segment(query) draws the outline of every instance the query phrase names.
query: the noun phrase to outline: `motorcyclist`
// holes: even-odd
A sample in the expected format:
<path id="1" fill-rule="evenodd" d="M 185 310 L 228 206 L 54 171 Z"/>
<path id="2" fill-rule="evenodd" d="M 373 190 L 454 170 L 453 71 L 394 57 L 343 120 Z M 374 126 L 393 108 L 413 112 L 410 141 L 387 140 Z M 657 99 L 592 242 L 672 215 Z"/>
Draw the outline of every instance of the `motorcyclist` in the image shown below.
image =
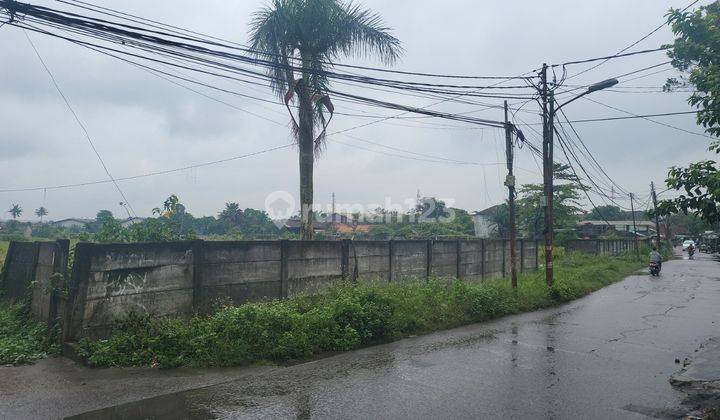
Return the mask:
<path id="1" fill-rule="evenodd" d="M 653 246 L 652 250 L 649 255 L 650 261 L 658 264 L 658 272 L 662 267 L 662 257 L 660 253 L 658 252 L 657 247 Z"/>
<path id="2" fill-rule="evenodd" d="M 688 247 L 687 252 L 688 250 L 688 254 L 691 258 L 693 256 L 695 252 L 695 248 L 694 244 L 691 243 Z"/>

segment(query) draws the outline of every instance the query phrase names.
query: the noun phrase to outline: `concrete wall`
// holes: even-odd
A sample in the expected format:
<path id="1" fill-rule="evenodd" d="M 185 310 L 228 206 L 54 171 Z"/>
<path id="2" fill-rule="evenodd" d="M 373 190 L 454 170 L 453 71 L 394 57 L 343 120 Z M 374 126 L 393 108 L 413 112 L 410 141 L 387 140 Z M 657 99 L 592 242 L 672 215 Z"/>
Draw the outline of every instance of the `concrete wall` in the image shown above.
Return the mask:
<path id="1" fill-rule="evenodd" d="M 9 246 L 0 281 L 4 296 L 12 301 L 28 298 L 30 305 L 31 311 L 37 320 L 49 324 L 54 324 L 61 310 L 61 291 L 65 286 L 69 241 L 65 240 L 60 240 L 53 242 L 18 242 L 12 241 Z"/>
<path id="2" fill-rule="evenodd" d="M 509 273 L 509 242 L 500 240 L 344 241 L 294 241 L 186 242 L 164 243 L 108 244 L 81 243 L 76 246 L 72 272 L 69 277 L 69 292 L 66 300 L 54 304 L 50 302 L 51 297 L 39 292 L 33 298 L 34 310 L 41 319 L 61 317 L 63 321 L 63 332 L 66 340 L 73 341 L 85 336 L 96 337 L 105 335 L 112 321 L 134 312 L 160 316 L 189 316 L 197 311 L 206 311 L 219 301 L 239 303 L 316 293 L 343 281 L 359 282 L 382 281 L 402 282 L 431 277 L 456 277 L 473 282 Z M 13 280 L 6 283 L 16 296 L 23 294 L 15 290 L 35 279 L 46 282 L 57 269 L 58 255 L 63 256 L 55 244 L 41 245 L 14 243 L 6 265 L 7 278 Z M 518 269 L 527 271 L 537 269 L 536 243 L 532 241 L 518 241 Z"/>
<path id="3" fill-rule="evenodd" d="M 572 240 L 567 243 L 566 248 L 567 251 L 573 251 L 582 252 L 595 255 L 604 255 L 615 256 L 623 252 L 635 251 L 635 242 L 631 239 L 608 239 L 606 240 L 598 239 L 592 240 Z M 638 247 L 644 244 L 650 245 L 650 239 L 637 240 Z"/>

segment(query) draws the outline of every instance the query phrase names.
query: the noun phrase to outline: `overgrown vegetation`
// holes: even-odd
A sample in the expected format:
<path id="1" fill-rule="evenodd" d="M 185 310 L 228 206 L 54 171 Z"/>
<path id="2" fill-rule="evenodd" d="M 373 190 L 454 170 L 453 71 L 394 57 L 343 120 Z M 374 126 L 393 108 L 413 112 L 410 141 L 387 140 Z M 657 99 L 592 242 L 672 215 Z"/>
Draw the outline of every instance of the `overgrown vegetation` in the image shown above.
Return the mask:
<path id="1" fill-rule="evenodd" d="M 288 300 L 220 307 L 210 315 L 184 320 L 171 318 L 154 319 L 144 316 L 132 316 L 117 323 L 108 339 L 95 341 L 83 340 L 79 349 L 92 366 L 115 366 L 158 365 L 162 367 L 189 366 L 232 366 L 264 361 L 283 361 L 304 359 L 320 353 L 349 350 L 372 344 L 390 341 L 411 335 L 426 333 L 554 305 L 580 297 L 629 275 L 642 265 L 639 261 L 629 256 L 619 258 L 597 257 L 580 254 L 567 254 L 559 258 L 556 264 L 556 284 L 548 289 L 541 272 L 522 275 L 517 292 L 512 291 L 508 279 L 501 279 L 474 283 L 445 279 L 407 283 L 383 283 L 339 286 L 322 295 L 297 297 Z"/>
<path id="2" fill-rule="evenodd" d="M 0 365 L 13 364 L 13 365 L 30 363 L 50 355 L 55 355 L 59 353 L 59 347 L 48 332 L 48 327 L 33 321 L 27 304 L 19 303 L 12 304 L 0 299 Z"/>

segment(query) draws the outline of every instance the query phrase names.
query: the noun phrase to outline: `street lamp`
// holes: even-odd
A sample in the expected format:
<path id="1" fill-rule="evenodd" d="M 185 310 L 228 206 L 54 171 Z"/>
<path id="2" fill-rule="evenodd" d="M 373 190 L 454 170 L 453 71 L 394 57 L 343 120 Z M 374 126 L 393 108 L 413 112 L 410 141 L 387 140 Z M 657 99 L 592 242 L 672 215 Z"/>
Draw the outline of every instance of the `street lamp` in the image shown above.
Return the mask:
<path id="1" fill-rule="evenodd" d="M 549 286 L 553 284 L 553 213 L 553 146 L 554 118 L 556 113 L 564 106 L 590 93 L 602 90 L 613 86 L 619 83 L 618 80 L 613 78 L 590 85 L 587 90 L 567 101 L 556 108 L 555 107 L 554 95 L 552 91 L 550 93 L 549 109 L 547 122 L 544 128 L 543 155 L 544 168 L 543 169 L 544 180 L 545 230 L 545 259 L 546 281 Z M 544 66 L 543 71 L 543 82 L 546 86 L 546 71 Z"/>

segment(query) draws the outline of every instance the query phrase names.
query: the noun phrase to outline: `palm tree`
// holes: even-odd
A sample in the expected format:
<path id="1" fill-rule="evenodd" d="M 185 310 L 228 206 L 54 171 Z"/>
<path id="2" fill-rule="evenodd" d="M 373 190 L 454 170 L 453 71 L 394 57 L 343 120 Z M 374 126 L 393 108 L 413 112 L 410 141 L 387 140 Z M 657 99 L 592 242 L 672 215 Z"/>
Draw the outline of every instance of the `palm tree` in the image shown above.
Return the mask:
<path id="1" fill-rule="evenodd" d="M 43 206 L 42 206 L 35 210 L 35 212 L 36 216 L 40 218 L 40 222 L 42 223 L 43 219 L 43 217 L 47 215 L 48 213 L 47 209 Z"/>
<path id="2" fill-rule="evenodd" d="M 9 213 L 10 213 L 13 219 L 17 219 L 23 212 L 23 211 L 22 207 L 18 204 L 13 204 L 11 208 L 8 212 Z"/>
<path id="3" fill-rule="evenodd" d="M 289 103 L 297 94 L 298 120 L 291 113 L 294 136 L 298 145 L 299 160 L 301 212 L 301 239 L 312 239 L 313 171 L 314 160 L 323 148 L 327 125 L 332 117 L 334 108 L 327 93 L 329 89 L 328 71 L 339 56 L 376 54 L 386 64 L 392 64 L 402 52 L 400 41 L 389 33 L 390 29 L 383 24 L 379 15 L 356 5 L 343 3 L 339 0 L 273 0 L 272 4 L 256 13 L 251 23 L 251 37 L 256 56 L 271 63 L 268 71 L 271 87 L 290 110 Z M 316 127 L 321 131 L 315 135 Z"/>
<path id="4" fill-rule="evenodd" d="M 219 215 L 219 219 L 227 222 L 234 226 L 239 226 L 242 220 L 243 212 L 240 208 L 239 204 L 234 202 L 228 202 L 230 203 L 225 203 L 225 207 Z"/>

